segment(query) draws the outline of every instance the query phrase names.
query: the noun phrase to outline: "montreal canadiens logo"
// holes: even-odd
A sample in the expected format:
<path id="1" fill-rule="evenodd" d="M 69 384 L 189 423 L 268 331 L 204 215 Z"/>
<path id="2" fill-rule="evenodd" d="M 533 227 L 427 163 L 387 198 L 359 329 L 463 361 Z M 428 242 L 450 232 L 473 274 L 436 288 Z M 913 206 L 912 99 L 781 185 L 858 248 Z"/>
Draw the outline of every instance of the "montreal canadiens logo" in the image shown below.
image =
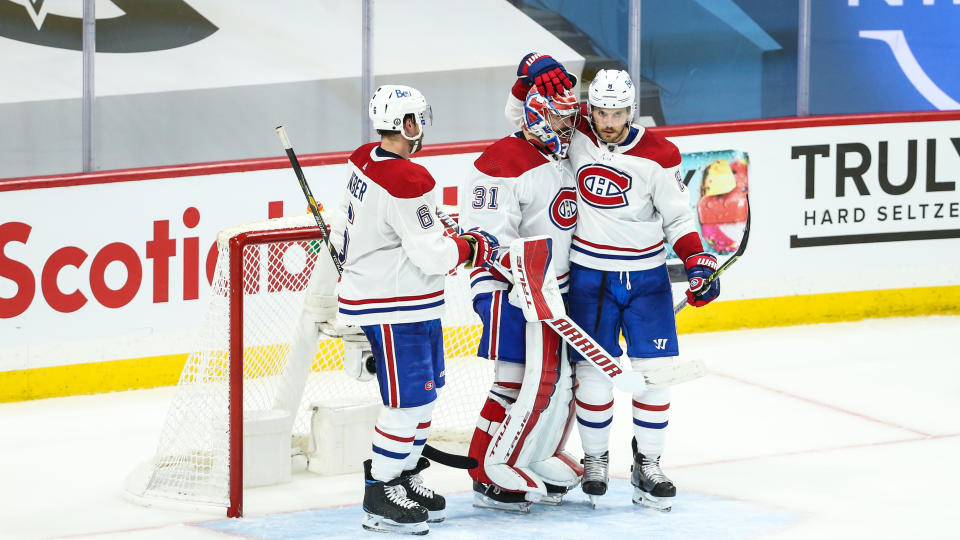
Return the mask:
<path id="1" fill-rule="evenodd" d="M 579 193 L 583 200 L 592 206 L 603 208 L 619 208 L 627 205 L 626 192 L 631 188 L 632 179 L 629 175 L 610 167 L 594 163 L 583 166 L 578 170 L 577 178 Z"/>
<path id="2" fill-rule="evenodd" d="M 433 389 L 434 387 L 434 383 L 431 379 L 431 381 L 426 382 L 424 386 L 425 390 L 429 391 Z"/>
<path id="3" fill-rule="evenodd" d="M 550 206 L 550 219 L 556 226 L 562 230 L 568 230 L 572 228 L 576 225 L 577 217 L 577 197 L 575 188 L 561 188 L 553 200 Z"/>

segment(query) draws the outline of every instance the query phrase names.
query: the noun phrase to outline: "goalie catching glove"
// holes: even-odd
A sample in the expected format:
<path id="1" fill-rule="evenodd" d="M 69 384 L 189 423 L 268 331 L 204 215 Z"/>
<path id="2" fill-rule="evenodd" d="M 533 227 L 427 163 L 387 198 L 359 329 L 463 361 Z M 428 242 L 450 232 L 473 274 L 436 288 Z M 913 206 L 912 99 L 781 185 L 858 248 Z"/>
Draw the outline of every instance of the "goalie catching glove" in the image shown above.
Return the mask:
<path id="1" fill-rule="evenodd" d="M 688 257 L 685 262 L 685 266 L 688 278 L 689 287 L 686 293 L 689 304 L 695 307 L 702 307 L 718 297 L 720 290 L 719 279 L 708 280 L 716 271 L 718 267 L 717 259 L 713 255 L 703 252 Z"/>

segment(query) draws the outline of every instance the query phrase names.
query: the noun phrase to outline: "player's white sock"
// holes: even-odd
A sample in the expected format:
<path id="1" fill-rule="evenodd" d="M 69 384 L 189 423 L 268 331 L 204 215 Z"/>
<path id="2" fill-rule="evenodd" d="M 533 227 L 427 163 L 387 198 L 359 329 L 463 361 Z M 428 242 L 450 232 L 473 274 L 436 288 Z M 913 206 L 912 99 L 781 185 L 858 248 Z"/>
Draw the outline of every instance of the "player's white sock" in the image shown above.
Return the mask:
<path id="1" fill-rule="evenodd" d="M 372 444 L 373 453 L 371 475 L 373 479 L 386 482 L 399 477 L 404 468 L 407 459 L 413 451 L 413 444 L 423 408 L 432 409 L 433 403 L 421 407 L 405 408 L 393 408 L 385 406 L 381 409 L 375 427 Z"/>
<path id="2" fill-rule="evenodd" d="M 599 456 L 608 451 L 610 427 L 613 415 L 613 396 L 612 385 L 607 378 L 585 362 L 580 362 L 577 367 L 577 387 L 575 391 L 575 410 L 578 430 L 585 453 L 594 456 Z"/>
<path id="3" fill-rule="evenodd" d="M 419 411 L 418 419 L 419 421 L 416 427 L 413 444 L 409 456 L 405 459 L 403 470 L 410 470 L 416 468 L 418 465 L 420 457 L 429 434 L 431 424 L 432 412 L 435 402 L 415 408 Z"/>

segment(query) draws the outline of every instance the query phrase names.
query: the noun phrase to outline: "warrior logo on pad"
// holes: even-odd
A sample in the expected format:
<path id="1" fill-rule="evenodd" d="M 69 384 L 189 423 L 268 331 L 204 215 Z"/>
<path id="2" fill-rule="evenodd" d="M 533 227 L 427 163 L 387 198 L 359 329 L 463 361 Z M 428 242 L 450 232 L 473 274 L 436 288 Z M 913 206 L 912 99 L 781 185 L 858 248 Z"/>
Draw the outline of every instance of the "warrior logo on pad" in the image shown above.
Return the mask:
<path id="1" fill-rule="evenodd" d="M 594 163 L 586 165 L 580 168 L 577 174 L 577 179 L 580 196 L 590 205 L 601 208 L 619 208 L 627 205 L 626 192 L 631 188 L 632 180 L 630 176 L 620 171 L 610 167 Z"/>

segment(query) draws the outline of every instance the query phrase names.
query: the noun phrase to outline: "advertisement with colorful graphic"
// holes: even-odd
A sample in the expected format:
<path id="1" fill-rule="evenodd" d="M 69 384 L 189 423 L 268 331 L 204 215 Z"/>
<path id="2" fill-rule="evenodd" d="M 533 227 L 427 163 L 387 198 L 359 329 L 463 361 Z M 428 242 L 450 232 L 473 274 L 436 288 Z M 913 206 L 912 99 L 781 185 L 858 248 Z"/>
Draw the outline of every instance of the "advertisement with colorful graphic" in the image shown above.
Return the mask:
<path id="1" fill-rule="evenodd" d="M 682 154 L 682 179 L 690 195 L 690 203 L 695 215 L 697 227 L 707 252 L 717 255 L 726 255 L 735 252 L 739 246 L 747 219 L 748 207 L 748 156 L 744 151 L 724 150 Z M 677 259 L 676 254 L 671 250 L 668 258 Z"/>

